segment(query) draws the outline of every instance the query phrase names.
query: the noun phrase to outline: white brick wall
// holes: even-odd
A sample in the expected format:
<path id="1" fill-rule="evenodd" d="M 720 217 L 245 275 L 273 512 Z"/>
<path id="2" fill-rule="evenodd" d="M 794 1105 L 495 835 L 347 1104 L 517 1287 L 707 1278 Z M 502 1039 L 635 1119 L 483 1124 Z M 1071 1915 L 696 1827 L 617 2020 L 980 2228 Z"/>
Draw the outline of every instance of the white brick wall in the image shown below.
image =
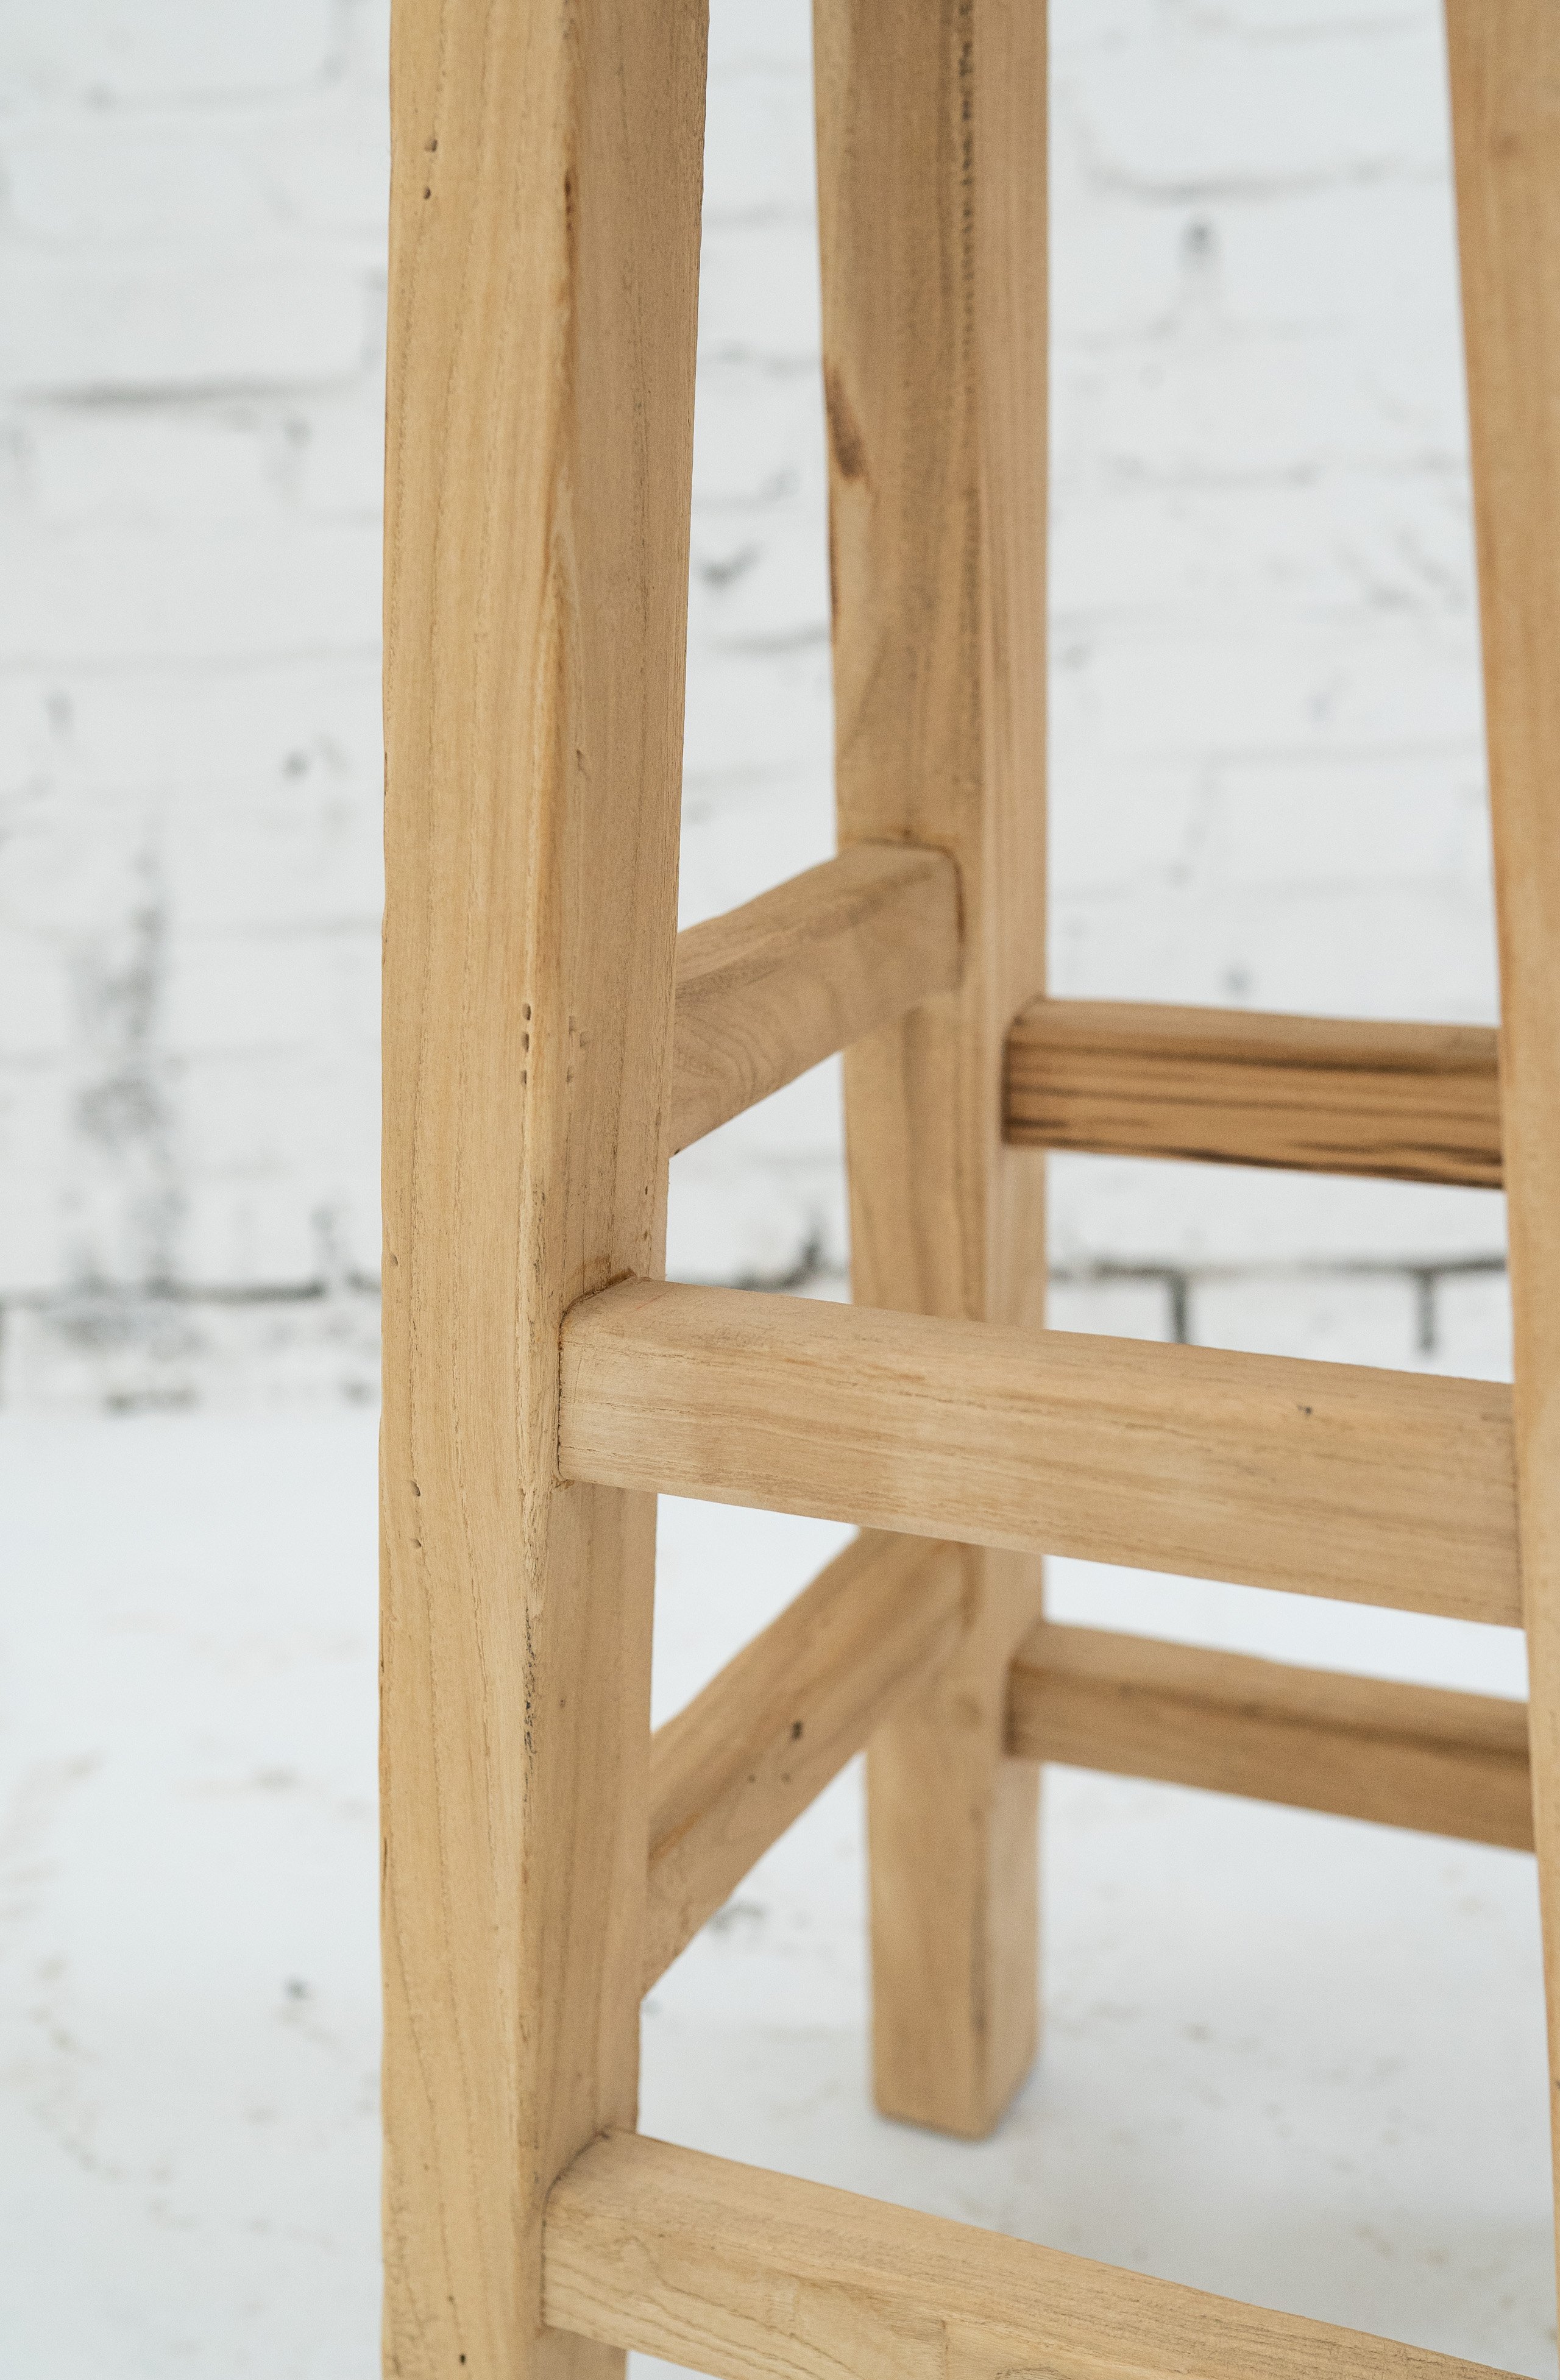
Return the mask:
<path id="1" fill-rule="evenodd" d="M 378 555 L 384 157 L 384 0 L 53 0 L 0 22 L 0 1401 L 166 1402 L 372 1393 L 375 1284 Z M 1493 1015 L 1493 966 L 1439 7 L 1425 0 L 1054 0 L 1054 989 L 1469 1020 Z M 715 0 L 693 535 L 684 918 L 706 916 L 829 849 L 829 698 L 808 39 L 800 0 Z M 1073 1160 L 1054 1166 L 1058 1323 L 1494 1371 L 1507 1360 L 1500 1202 L 1490 1196 Z M 826 1068 L 676 1162 L 673 1268 L 703 1278 L 777 1280 L 844 1262 L 836 1080 Z"/>

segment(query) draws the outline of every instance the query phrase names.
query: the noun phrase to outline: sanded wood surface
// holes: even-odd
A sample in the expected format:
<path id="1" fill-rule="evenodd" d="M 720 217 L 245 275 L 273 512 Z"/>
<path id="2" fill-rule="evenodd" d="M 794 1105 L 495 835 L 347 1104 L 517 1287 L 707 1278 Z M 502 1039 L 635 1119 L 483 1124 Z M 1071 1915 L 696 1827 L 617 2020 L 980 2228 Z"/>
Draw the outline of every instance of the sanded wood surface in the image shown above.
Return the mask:
<path id="1" fill-rule="evenodd" d="M 862 1524 L 1512 1624 L 1520 1624 L 1510 1390 L 1496 1384 L 1080 1334 L 1042 1333 L 737 1291 L 630 1281 L 573 1309 L 565 1324 L 560 1451 L 567 1476 L 855 1521 Z"/>
<path id="2" fill-rule="evenodd" d="M 943 852 L 880 844 L 859 845 L 722 916 L 684 930 L 677 941 L 672 1139 L 674 1149 L 683 1148 L 837 1051 L 895 1022 L 918 1002 L 957 987 L 962 966 L 957 870 Z"/>
<path id="3" fill-rule="evenodd" d="M 550 2183 L 588 2139 L 635 2112 L 646 1850 L 653 1509 L 651 1499 L 556 1485 L 557 1328 L 567 1304 L 610 1280 L 661 1265 L 667 1150 L 704 50 L 697 0 L 579 8 L 568 0 L 395 0 L 385 604 L 384 1395 L 382 1445 L 385 2369 L 406 2380 L 604 2380 L 621 2365 L 613 2350 L 541 2332 L 541 2216 Z"/>
<path id="4" fill-rule="evenodd" d="M 555 2188 L 545 2223 L 545 2308 L 550 2322 L 728 2380 L 1003 2380 L 1042 2374 L 1061 2380 L 1473 2380 L 1487 2368 L 1386 2339 L 1244 2304 L 947 2220 L 638 2137 L 616 2135 L 590 2147 Z"/>
<path id="5" fill-rule="evenodd" d="M 1003 1044 L 1011 1016 L 1045 984 L 1046 18 L 1044 1 L 831 0 L 814 13 L 824 389 L 829 436 L 831 577 L 838 837 L 842 847 L 886 837 L 941 846 L 958 863 L 966 961 L 960 988 L 849 1050 L 844 1065 L 854 1295 L 864 1304 L 958 1318 L 1039 1322 L 1044 1295 L 1043 1168 L 1002 1144 Z M 970 1552 L 967 1644 L 924 1695 L 874 1738 L 868 1758 L 875 2090 L 885 2112 L 967 2134 L 987 2131 L 1031 2061 L 1037 2027 L 1037 1777 L 1003 1758 L 1005 1672 L 1015 1644 L 1040 1609 L 1040 1567 L 1031 1558 Z"/>
<path id="6" fill-rule="evenodd" d="M 1550 0 L 1448 0 L 1446 18 L 1461 259 L 1502 990 L 1502 1087 L 1514 1335 L 1516 1429 L 1530 1682 L 1532 1783 L 1548 2002 L 1553 2115 L 1560 2149 L 1560 12 Z"/>
<path id="7" fill-rule="evenodd" d="M 1085 1628 L 1042 1623 L 1021 1645 L 1010 1679 L 1009 1746 L 1014 1755 L 1230 1793 L 1514 1849 L 1532 1850 L 1526 1705 L 1505 1699 L 1304 1669 L 1274 1661 Z"/>
<path id="8" fill-rule="evenodd" d="M 681 1712 L 656 1731 L 651 1755 L 651 1845 L 644 1977 L 647 1990 L 769 1848 L 863 1744 L 901 1697 L 948 1658 L 961 1633 L 965 1565 L 958 1549 L 869 1533 L 849 1546 Z"/>
<path id="9" fill-rule="evenodd" d="M 1485 1027 L 1343 1020 L 1114 1002 L 1039 1000 L 1016 1017 L 1007 1040 L 1006 1133 L 1013 1144 L 1132 1156 L 1176 1159 L 1496 1187 L 1503 1181 L 1496 1033 Z"/>

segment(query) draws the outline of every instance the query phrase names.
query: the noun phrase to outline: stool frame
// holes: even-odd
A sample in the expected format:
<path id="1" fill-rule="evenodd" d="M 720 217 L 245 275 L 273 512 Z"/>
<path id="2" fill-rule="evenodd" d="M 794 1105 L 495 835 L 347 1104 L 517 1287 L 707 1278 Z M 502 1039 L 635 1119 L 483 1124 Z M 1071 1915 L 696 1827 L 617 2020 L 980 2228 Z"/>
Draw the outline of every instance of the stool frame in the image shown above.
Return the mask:
<path id="1" fill-rule="evenodd" d="M 611 2380 L 630 2346 L 734 2380 L 911 2371 L 1380 2374 L 1476 2368 L 672 2148 L 635 2132 L 640 1995 L 831 1775 L 868 1747 L 875 2084 L 884 2112 L 957 2134 L 989 2131 L 1035 2053 L 1038 1780 L 1048 1757 L 1538 1851 L 1554 2073 L 1560 2084 L 1560 8 L 1554 0 L 1447 0 L 1503 980 L 1501 1033 L 1049 1001 L 1044 990 L 1045 30 L 1042 0 L 817 0 L 816 64 L 840 856 L 681 938 L 676 910 L 705 50 L 704 0 L 395 0 L 387 472 L 383 1762 L 386 2370 L 403 2380 Z M 1043 1332 L 1045 1146 L 1505 1185 L 1516 1317 L 1516 1388 Z M 1531 1708 L 1046 1624 L 1040 1601 L 1046 1551 L 1525 1625 Z M 844 1050 L 855 1305 L 846 1308 L 664 1282 L 669 1156 L 835 1050 Z M 648 1715 L 657 1491 L 850 1519 L 861 1534 L 692 1704 L 652 1737 Z"/>

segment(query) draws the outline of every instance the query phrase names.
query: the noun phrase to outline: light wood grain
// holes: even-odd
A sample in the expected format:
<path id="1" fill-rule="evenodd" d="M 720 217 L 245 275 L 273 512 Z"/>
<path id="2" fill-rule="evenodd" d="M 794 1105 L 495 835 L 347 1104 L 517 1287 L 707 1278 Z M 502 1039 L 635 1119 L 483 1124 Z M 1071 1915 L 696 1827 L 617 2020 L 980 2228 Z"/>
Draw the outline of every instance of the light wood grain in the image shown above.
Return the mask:
<path id="1" fill-rule="evenodd" d="M 998 2380 L 1042 2374 L 1059 2380 L 1472 2380 L 1486 2369 L 1421 2349 L 1249 2306 L 992 2232 L 644 2139 L 617 2135 L 590 2147 L 554 2190 L 546 2222 L 545 2304 L 551 2322 L 730 2380 Z"/>
<path id="2" fill-rule="evenodd" d="M 1526 1706 L 1520 1702 L 1324 1671 L 1103 1631 L 1042 1623 L 1020 1646 L 1010 1678 L 1009 1747 L 1014 1755 L 1193 1787 L 1520 1850 L 1532 1849 Z"/>
<path id="3" fill-rule="evenodd" d="M 1550 0 L 1448 0 L 1446 17 L 1455 142 L 1502 986 L 1502 1091 L 1514 1324 L 1516 1433 L 1530 1667 L 1532 1784 L 1549 2017 L 1552 2115 L 1560 2149 L 1560 669 L 1555 668 L 1560 607 L 1560 13 Z"/>
<path id="4" fill-rule="evenodd" d="M 1124 1002 L 1041 1000 L 1018 1014 L 1007 1038 L 1006 1133 L 1015 1145 L 1495 1187 L 1503 1181 L 1496 1034 L 1489 1028 L 1404 1023 L 1376 1023 Z"/>
<path id="5" fill-rule="evenodd" d="M 962 970 L 957 870 L 945 853 L 878 843 L 859 845 L 727 913 L 685 930 L 677 941 L 672 1139 L 674 1150 L 685 1148 L 837 1051 L 895 1022 L 918 1002 L 957 987 Z"/>
<path id="6" fill-rule="evenodd" d="M 644 1976 L 647 1990 L 764 1853 L 857 1752 L 897 1702 L 945 1662 L 961 1636 L 965 1565 L 958 1549 L 868 1533 L 850 1545 L 679 1714 L 657 1730 L 652 1744 L 650 1874 Z"/>
<path id="7" fill-rule="evenodd" d="M 1067 1556 L 1509 1624 L 1520 1625 L 1510 1391 L 1502 1385 L 1142 1342 L 960 1322 L 751 1293 L 631 1281 L 575 1307 L 565 1323 L 560 1454 L 567 1476 L 848 1520 L 864 1526 Z"/>
<path id="8" fill-rule="evenodd" d="M 556 1484 L 557 1330 L 567 1305 L 613 1278 L 661 1263 L 669 1093 L 704 37 L 696 0 L 634 8 L 546 0 L 395 0 L 385 616 L 386 811 L 383 1718 L 386 2370 L 403 2380 L 606 2380 L 617 2355 L 541 2329 L 541 2223 L 547 2189 L 587 2139 L 635 2116 L 645 1870 L 653 1508 L 651 1499 Z"/>
<path id="9" fill-rule="evenodd" d="M 907 837 L 951 852 L 963 887 L 967 965 L 960 989 L 849 1050 L 845 1068 L 854 1294 L 866 1304 L 969 1320 L 1039 1321 L 1044 1294 L 1043 1167 L 1002 1145 L 1003 1043 L 1011 1016 L 1045 981 L 1046 25 L 1043 0 L 966 0 L 957 8 L 914 0 L 819 0 L 815 34 L 839 842 Z M 1002 1757 L 1003 1681 L 1014 1645 L 1040 1609 L 1040 1567 L 1030 1557 L 969 1554 L 969 1633 L 961 1658 L 871 1743 L 869 1764 L 875 2087 L 884 2111 L 968 2135 L 989 2130 L 1032 2059 L 1037 2022 L 1037 1779 Z"/>

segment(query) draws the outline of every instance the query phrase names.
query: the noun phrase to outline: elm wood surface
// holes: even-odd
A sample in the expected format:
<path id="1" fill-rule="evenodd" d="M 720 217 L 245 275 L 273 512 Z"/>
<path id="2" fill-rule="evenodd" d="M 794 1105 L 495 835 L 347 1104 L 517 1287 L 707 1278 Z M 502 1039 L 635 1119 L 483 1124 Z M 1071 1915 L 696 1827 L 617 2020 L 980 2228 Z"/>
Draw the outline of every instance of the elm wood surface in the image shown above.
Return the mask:
<path id="1" fill-rule="evenodd" d="M 1503 1179 L 1497 1036 L 1492 1028 L 1333 1019 L 1128 1002 L 1038 1000 L 1018 1014 L 1007 1037 L 1006 1138 L 1020 1146 L 1498 1187 Z"/>
<path id="2" fill-rule="evenodd" d="M 674 915 L 704 26 L 694 0 L 396 0 L 386 565 L 387 922 L 384 1694 L 387 2366 L 405 2380 L 610 2380 L 627 2342 L 732 2374 L 1102 2372 L 1341 2376 L 1474 2367 L 1220 2301 L 634 2140 L 633 2120 L 648 1869 L 651 1510 L 666 1488 L 838 1513 L 920 1537 L 975 1539 L 958 1560 L 964 1635 L 871 1759 L 877 2077 L 882 2104 L 973 2131 L 1021 2073 L 1034 2034 L 1034 1778 L 1008 1756 L 1009 1656 L 1039 1604 L 1035 1553 L 1063 1551 L 1516 1623 L 1516 1469 L 1528 1587 L 1534 1814 L 1552 1985 L 1560 1975 L 1560 12 L 1552 0 L 1448 0 L 1504 975 L 1505 1153 L 1513 1225 L 1517 1400 L 1479 1384 L 1037 1335 L 1042 1171 L 1002 1145 L 1003 1050 L 1009 1022 L 1039 982 L 1043 686 L 1043 14 L 1015 0 L 841 0 L 820 12 L 817 53 L 842 843 L 916 843 L 946 853 L 961 881 L 967 961 L 957 988 L 858 1042 L 847 1067 L 858 1289 L 869 1302 L 844 1313 L 657 1285 L 673 1102 Z M 1479 1755 L 1466 1703 L 1445 1731 L 1378 1736 L 1402 1780 L 1416 1746 Z M 1309 1730 L 1371 1732 L 1336 1680 L 1314 1689 Z M 1251 1716 L 1249 1696 L 1226 1694 L 1210 1734 Z"/>
<path id="3" fill-rule="evenodd" d="M 941 852 L 878 843 L 859 845 L 720 917 L 684 930 L 677 941 L 672 1131 L 674 1151 L 687 1147 L 838 1050 L 893 1023 L 920 1000 L 957 988 L 961 967 L 958 879 L 953 861 Z"/>
<path id="4" fill-rule="evenodd" d="M 957 1321 L 754 1293 L 629 1281 L 574 1307 L 564 1323 L 560 1458 L 567 1477 L 848 1520 L 859 1525 L 1097 1560 L 1520 1625 L 1510 1391 L 1502 1385 L 1299 1360 Z"/>
<path id="5" fill-rule="evenodd" d="M 1409 2345 L 1251 2306 L 955 2222 L 628 2134 L 612 2134 L 589 2148 L 554 2188 L 546 2216 L 544 2303 L 550 2323 L 729 2380 L 1004 2380 L 1040 2374 L 1055 2380 L 1473 2380 L 1488 2369 Z"/>
<path id="6" fill-rule="evenodd" d="M 770 1846 L 798 1818 L 898 1701 L 948 1658 L 963 1632 L 964 1563 L 958 1549 L 867 1533 L 845 1548 L 774 1622 L 752 1640 L 684 1709 L 656 1731 L 651 1748 L 649 1893 L 643 1980 L 648 1990 Z"/>
<path id="7" fill-rule="evenodd" d="M 1502 1090 L 1513 1308 L 1516 1432 L 1530 1686 L 1532 1783 L 1549 2020 L 1552 2116 L 1560 2145 L 1560 12 L 1550 0 L 1448 0 L 1446 18 L 1462 276 L 1502 994 Z"/>
<path id="8" fill-rule="evenodd" d="M 557 1331 L 567 1305 L 615 1277 L 661 1265 L 667 1152 L 704 56 L 704 16 L 693 0 L 579 7 L 570 0 L 395 0 L 385 608 L 386 808 L 383 1714 L 385 2366 L 403 2380 L 611 2380 L 615 2352 L 541 2330 L 542 2208 L 555 2177 L 603 2126 L 635 2119 L 647 1831 L 652 1500 L 556 1483 Z"/>
<path id="9" fill-rule="evenodd" d="M 1010 1677 L 1008 1744 L 1015 1756 L 1189 1786 L 1525 1851 L 1533 1847 L 1526 1704 L 1511 1700 L 1304 1669 L 1273 1661 L 1084 1628 L 1042 1623 L 1021 1645 Z"/>
<path id="10" fill-rule="evenodd" d="M 1046 19 L 1043 0 L 832 0 L 815 10 L 814 42 L 839 844 L 905 839 L 949 851 L 960 871 L 966 961 L 960 985 L 848 1050 L 844 1068 L 853 1292 L 863 1304 L 967 1320 L 1039 1322 L 1044 1295 L 1043 1168 L 1002 1143 L 1003 1047 L 1012 1015 L 1045 982 Z M 966 2135 L 988 2131 L 1032 2060 L 1038 2019 L 1037 1778 L 1002 1756 L 1003 1696 L 1009 1657 L 1040 1609 L 1040 1565 L 1031 1556 L 969 1552 L 968 1632 L 962 1656 L 872 1741 L 868 1761 L 875 2091 L 884 2111 Z"/>

